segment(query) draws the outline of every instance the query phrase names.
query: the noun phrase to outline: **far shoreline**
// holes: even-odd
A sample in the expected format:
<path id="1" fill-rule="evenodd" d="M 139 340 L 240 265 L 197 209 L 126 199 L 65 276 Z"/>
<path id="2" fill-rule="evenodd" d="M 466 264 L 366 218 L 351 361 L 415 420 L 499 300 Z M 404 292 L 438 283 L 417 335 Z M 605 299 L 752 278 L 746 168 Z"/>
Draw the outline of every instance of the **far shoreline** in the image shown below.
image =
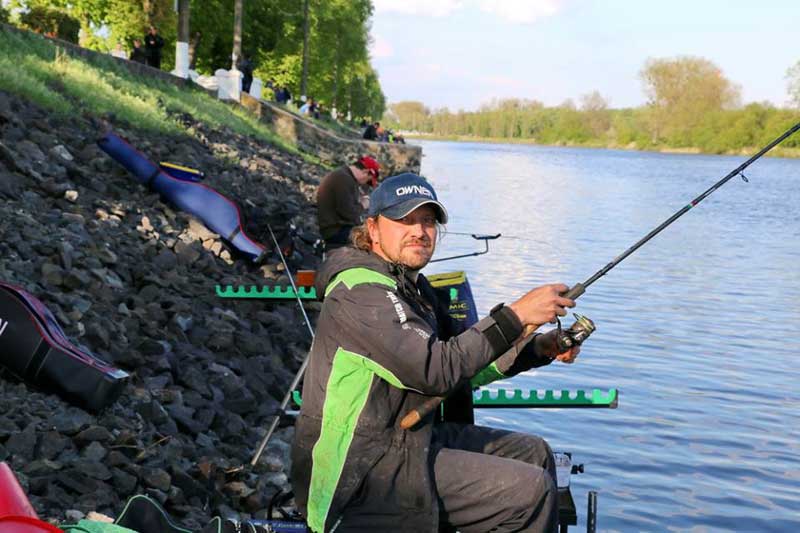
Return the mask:
<path id="1" fill-rule="evenodd" d="M 488 144 L 515 144 L 553 147 L 603 149 L 633 151 L 668 154 L 702 155 L 741 156 L 750 156 L 758 152 L 762 147 L 755 147 L 743 148 L 737 151 L 729 151 L 721 153 L 711 152 L 705 152 L 696 147 L 685 147 L 677 148 L 663 147 L 650 149 L 638 147 L 633 143 L 626 145 L 579 143 L 564 142 L 552 144 L 537 142 L 533 139 L 478 137 L 459 135 L 447 135 L 421 134 L 417 132 L 411 132 L 397 131 L 406 139 L 458 142 L 468 142 Z M 776 157 L 792 159 L 800 159 L 800 148 L 783 148 L 779 146 L 774 148 L 763 157 Z"/>

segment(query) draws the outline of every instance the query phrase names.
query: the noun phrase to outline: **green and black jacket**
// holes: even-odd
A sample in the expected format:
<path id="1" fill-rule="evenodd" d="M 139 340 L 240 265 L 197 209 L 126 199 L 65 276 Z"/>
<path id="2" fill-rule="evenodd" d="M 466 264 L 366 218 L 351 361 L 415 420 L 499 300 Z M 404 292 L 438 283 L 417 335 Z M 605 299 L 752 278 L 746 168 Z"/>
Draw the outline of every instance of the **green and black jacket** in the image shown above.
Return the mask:
<path id="1" fill-rule="evenodd" d="M 313 532 L 332 531 L 344 515 L 362 514 L 371 531 L 438 531 L 438 507 L 430 472 L 432 415 L 409 432 L 399 429 L 401 417 L 433 395 L 445 395 L 471 381 L 476 386 L 504 376 L 493 362 L 509 349 L 523 328 L 512 311 L 502 308 L 461 334 L 443 341 L 440 337 L 440 321 L 448 318 L 434 311 L 435 295 L 422 274 L 414 281 L 396 265 L 392 265 L 373 254 L 344 247 L 332 253 L 317 275 L 317 294 L 325 294 L 303 387 L 303 401 L 292 452 L 292 480 L 298 504 Z M 371 501 L 385 502 L 378 508 L 366 508 L 362 504 L 368 489 Z"/>

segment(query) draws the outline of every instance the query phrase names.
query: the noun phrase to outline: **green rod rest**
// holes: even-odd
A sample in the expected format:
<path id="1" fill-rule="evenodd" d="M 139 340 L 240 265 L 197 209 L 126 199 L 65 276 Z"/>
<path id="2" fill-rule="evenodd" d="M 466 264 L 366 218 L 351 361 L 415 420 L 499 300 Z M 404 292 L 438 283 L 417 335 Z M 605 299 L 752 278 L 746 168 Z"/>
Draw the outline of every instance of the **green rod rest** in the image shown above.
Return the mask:
<path id="1" fill-rule="evenodd" d="M 228 285 L 224 286 L 216 285 L 215 288 L 217 296 L 223 298 L 252 299 L 261 299 L 294 300 L 296 297 L 293 288 L 289 286 L 234 286 Z M 317 299 L 315 287 L 298 287 L 299 297 L 302 299 L 313 300 Z"/>
<path id="2" fill-rule="evenodd" d="M 544 390 L 540 391 L 532 390 L 525 392 L 519 389 L 508 391 L 504 389 L 493 391 L 483 389 L 473 393 L 473 403 L 476 408 L 616 408 L 618 404 L 619 393 L 618 389 L 610 389 L 606 391 L 598 389 L 594 389 L 590 392 L 582 390 L 571 391 L 567 390 Z"/>
<path id="3" fill-rule="evenodd" d="M 550 390 L 537 391 L 532 389 L 526 393 L 519 389 L 508 391 L 501 389 L 494 391 L 483 389 L 473 393 L 474 408 L 618 408 L 619 389 L 611 389 L 607 391 L 594 389 L 590 392 L 582 390 L 573 391 L 565 390 L 558 391 Z M 294 390 L 292 397 L 296 405 L 302 406 L 301 392 Z"/>

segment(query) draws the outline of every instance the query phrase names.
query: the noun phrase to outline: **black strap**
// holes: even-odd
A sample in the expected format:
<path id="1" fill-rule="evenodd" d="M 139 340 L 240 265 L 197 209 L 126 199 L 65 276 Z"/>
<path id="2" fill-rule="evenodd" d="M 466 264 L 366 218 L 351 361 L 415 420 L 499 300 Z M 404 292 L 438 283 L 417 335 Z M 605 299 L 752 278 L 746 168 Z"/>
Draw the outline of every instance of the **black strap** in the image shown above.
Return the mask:
<path id="1" fill-rule="evenodd" d="M 151 188 L 152 183 L 155 179 L 161 172 L 161 169 L 157 168 L 153 173 L 153 174 L 148 177 L 145 182 L 146 187 Z"/>
<path id="2" fill-rule="evenodd" d="M 494 323 L 482 330 L 483 333 L 497 354 L 505 353 L 522 332 L 522 325 L 515 313 L 510 308 L 506 307 L 501 303 L 494 307 L 490 312 L 490 316 Z"/>
<path id="3" fill-rule="evenodd" d="M 233 231 L 227 238 L 228 243 L 229 242 L 233 242 L 233 240 L 241 231 L 241 227 L 237 226 Z"/>

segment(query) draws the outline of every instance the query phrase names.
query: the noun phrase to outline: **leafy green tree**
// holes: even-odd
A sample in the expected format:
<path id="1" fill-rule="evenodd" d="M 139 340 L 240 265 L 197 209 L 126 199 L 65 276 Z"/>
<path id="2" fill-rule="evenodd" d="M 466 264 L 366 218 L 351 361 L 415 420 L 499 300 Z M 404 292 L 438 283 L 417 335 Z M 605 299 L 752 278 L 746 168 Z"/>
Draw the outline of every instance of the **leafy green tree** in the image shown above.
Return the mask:
<path id="1" fill-rule="evenodd" d="M 793 105 L 800 108 L 800 60 L 787 70 L 786 77 L 788 84 L 787 88 L 790 100 Z"/>
<path id="2" fill-rule="evenodd" d="M 157 28 L 159 35 L 165 40 L 165 45 L 162 51 L 162 70 L 171 70 L 174 64 L 175 43 L 177 38 L 177 15 L 174 10 L 174 0 L 146 0 L 142 2 L 132 2 L 128 0 L 107 0 L 107 12 L 105 22 L 111 30 L 110 40 L 113 44 L 118 41 L 124 43 L 130 50 L 134 39 L 144 40 L 144 36 L 151 25 Z"/>
<path id="3" fill-rule="evenodd" d="M 369 55 L 369 21 L 373 11 L 373 0 L 308 0 L 307 92 L 309 96 L 325 103 L 327 108 L 334 105 L 343 113 L 349 111 L 355 116 L 381 117 L 387 104 L 377 74 L 372 67 Z M 25 11 L 38 7 L 49 9 L 78 21 L 80 25 L 81 46 L 104 51 L 111 49 L 118 40 L 130 48 L 134 39 L 142 39 L 149 25 L 155 25 L 166 42 L 162 66 L 169 70 L 174 63 L 174 46 L 177 36 L 177 17 L 172 0 L 12 0 L 12 6 L 21 8 Z M 256 76 L 288 87 L 295 96 L 299 96 L 303 65 L 303 3 L 296 0 L 251 1 L 243 2 L 241 49 L 254 63 Z M 194 66 L 200 73 L 211 74 L 219 68 L 230 69 L 234 40 L 234 0 L 190 0 L 190 29 Z M 96 31 L 101 27 L 108 28 L 110 33 L 107 39 Z"/>
<path id="4" fill-rule="evenodd" d="M 78 43 L 80 30 L 80 23 L 74 18 L 64 11 L 57 9 L 37 5 L 31 7 L 26 11 L 21 14 L 19 20 L 22 27 L 33 31 L 62 39 L 74 43 Z"/>
<path id="5" fill-rule="evenodd" d="M 430 111 L 422 102 L 414 101 L 402 101 L 390 105 L 388 113 L 384 120 L 390 127 L 406 129 L 414 131 L 424 131 L 430 116 Z"/>
<path id="6" fill-rule="evenodd" d="M 93 48 L 99 41 L 94 36 L 94 29 L 100 27 L 104 22 L 108 0 L 12 0 L 9 6 L 21 10 L 20 21 L 22 26 L 36 31 L 36 27 L 55 24 L 56 29 L 46 30 L 66 40 L 79 43 L 83 46 Z M 63 27 L 58 30 L 59 20 Z"/>
<path id="7" fill-rule="evenodd" d="M 608 101 L 596 90 L 581 97 L 581 103 L 580 108 L 583 114 L 588 127 L 593 137 L 599 138 L 605 135 L 609 129 L 611 124 L 611 115 L 608 108 Z"/>
<path id="8" fill-rule="evenodd" d="M 649 59 L 640 74 L 644 83 L 651 115 L 651 131 L 654 143 L 663 138 L 675 146 L 689 146 L 691 137 L 690 131 L 699 124 L 707 114 L 735 107 L 740 101 L 740 88 L 724 77 L 720 69 L 707 59 L 688 56 L 684 56 L 672 59 Z"/>

